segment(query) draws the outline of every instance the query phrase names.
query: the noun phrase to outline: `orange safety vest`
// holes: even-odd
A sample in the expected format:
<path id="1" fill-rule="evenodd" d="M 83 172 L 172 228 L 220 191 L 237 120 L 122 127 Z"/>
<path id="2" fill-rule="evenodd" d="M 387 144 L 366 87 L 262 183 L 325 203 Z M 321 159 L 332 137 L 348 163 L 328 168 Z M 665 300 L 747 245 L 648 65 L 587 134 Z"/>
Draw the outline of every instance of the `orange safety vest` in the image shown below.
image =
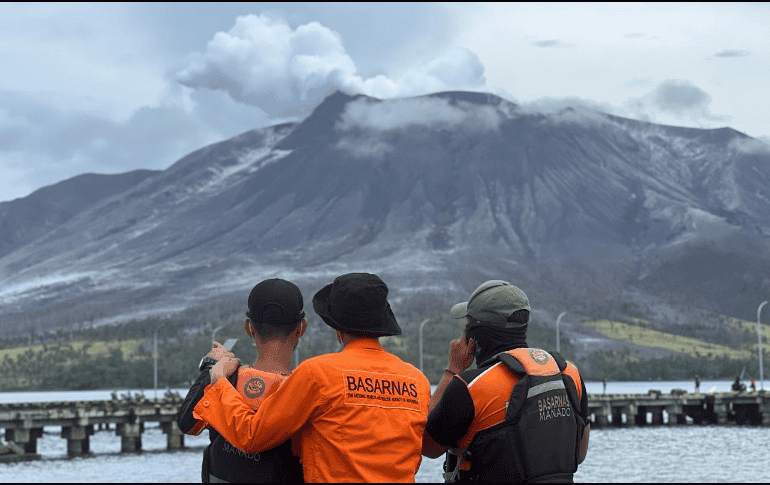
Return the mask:
<path id="1" fill-rule="evenodd" d="M 236 390 L 242 395 L 248 405 L 256 409 L 267 396 L 277 390 L 286 377 L 280 374 L 258 370 L 252 367 L 246 366 L 239 366 L 237 373 L 237 383 L 235 386 Z M 198 419 L 193 427 L 187 434 L 198 435 L 205 429 L 209 427 L 205 420 Z"/>
<path id="2" fill-rule="evenodd" d="M 240 394 L 224 378 L 205 389 L 204 395 L 193 411 L 207 421 L 231 443 L 249 454 L 270 448 L 283 441 L 297 431 L 301 431 L 301 452 L 305 482 L 412 482 L 421 462 L 422 436 L 427 419 L 430 388 L 428 380 L 418 369 L 386 351 L 374 339 L 358 339 L 347 344 L 341 352 L 314 357 L 301 363 L 276 391 L 263 401 L 256 412 L 247 406 Z"/>
<path id="3" fill-rule="evenodd" d="M 549 377 L 561 374 L 571 379 L 576 389 L 576 399 L 578 406 L 582 396 L 582 381 L 577 369 L 573 364 L 562 360 L 563 370 L 551 354 L 540 349 L 528 348 L 519 348 L 499 354 L 498 361 L 503 353 L 514 358 L 513 366 L 518 369 L 518 373 L 512 372 L 508 365 L 498 362 L 488 368 L 466 385 L 473 401 L 475 412 L 474 420 L 465 435 L 459 440 L 458 447 L 450 451 L 462 457 L 469 448 L 473 449 L 480 438 L 503 423 L 509 414 L 509 405 L 512 401 L 512 393 L 517 383 L 526 376 Z M 564 396 L 547 396 L 541 404 L 541 421 L 550 419 L 557 414 L 576 414 L 576 404 Z M 473 455 L 460 463 L 460 472 L 471 472 Z M 582 431 L 578 423 L 578 431 L 581 436 L 576 436 L 574 445 L 564 447 L 574 453 L 578 451 L 575 447 L 582 439 Z M 549 384 L 538 386 L 547 389 L 557 387 Z M 497 458 L 504 461 L 506 457 L 485 457 L 485 460 Z M 575 470 L 564 470 L 566 474 Z M 572 456 L 565 460 L 572 462 Z M 560 379 L 553 384 L 561 383 Z M 525 399 L 528 394 L 524 392 Z M 535 394 L 530 391 L 529 395 Z"/>

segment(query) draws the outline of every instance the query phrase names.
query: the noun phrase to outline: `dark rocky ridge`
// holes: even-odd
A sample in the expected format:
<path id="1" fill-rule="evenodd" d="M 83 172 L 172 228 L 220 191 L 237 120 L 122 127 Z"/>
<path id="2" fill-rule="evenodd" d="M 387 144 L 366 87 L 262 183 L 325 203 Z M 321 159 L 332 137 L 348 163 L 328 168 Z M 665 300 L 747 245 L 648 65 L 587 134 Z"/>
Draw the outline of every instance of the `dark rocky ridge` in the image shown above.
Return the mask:
<path id="1" fill-rule="evenodd" d="M 732 129 L 704 130 L 656 125 L 589 111 L 568 109 L 549 115 L 529 111 L 489 94 L 450 92 L 402 100 L 383 101 L 338 93 L 328 97 L 305 121 L 252 131 L 193 152 L 162 172 L 141 174 L 121 192 L 106 190 L 79 205 L 69 218 L 52 217 L 51 199 L 34 216 L 46 221 L 45 229 L 11 241 L 0 259 L 0 321 L 13 321 L 35 309 L 67 307 L 111 308 L 96 314 L 128 319 L 137 312 L 169 311 L 227 292 L 246 290 L 262 278 L 278 276 L 321 284 L 346 271 L 371 271 L 382 275 L 395 295 L 420 288 L 466 294 L 486 277 L 514 280 L 540 300 L 540 308 L 598 306 L 631 292 L 655 299 L 682 301 L 750 319 L 754 299 L 770 292 L 770 184 L 770 148 Z M 747 290 L 718 284 L 733 279 L 736 267 L 742 268 Z M 27 220 L 18 213 L 0 213 L 0 228 Z M 8 204 L 30 203 L 34 195 Z M 702 264 L 706 272 L 687 269 Z"/>

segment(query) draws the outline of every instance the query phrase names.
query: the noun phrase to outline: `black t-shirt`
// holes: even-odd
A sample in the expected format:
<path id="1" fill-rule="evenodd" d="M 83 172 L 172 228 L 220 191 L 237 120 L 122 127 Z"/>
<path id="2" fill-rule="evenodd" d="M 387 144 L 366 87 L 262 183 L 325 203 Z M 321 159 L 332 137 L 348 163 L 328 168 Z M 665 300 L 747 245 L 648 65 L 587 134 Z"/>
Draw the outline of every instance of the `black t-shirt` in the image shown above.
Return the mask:
<path id="1" fill-rule="evenodd" d="M 429 415 L 426 426 L 426 432 L 435 442 L 442 446 L 455 447 L 467 432 L 475 417 L 475 407 L 469 391 L 465 383 L 458 378 L 453 376 L 439 402 Z M 490 366 L 480 369 L 468 370 L 459 374 L 465 382 L 469 383 Z"/>

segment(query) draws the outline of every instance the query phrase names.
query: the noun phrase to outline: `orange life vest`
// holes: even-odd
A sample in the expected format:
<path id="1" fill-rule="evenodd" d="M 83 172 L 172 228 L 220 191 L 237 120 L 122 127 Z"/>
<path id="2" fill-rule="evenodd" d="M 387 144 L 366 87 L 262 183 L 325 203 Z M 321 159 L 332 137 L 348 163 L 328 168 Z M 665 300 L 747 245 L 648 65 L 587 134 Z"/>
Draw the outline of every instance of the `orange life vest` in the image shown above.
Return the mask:
<path id="1" fill-rule="evenodd" d="M 244 398 L 247 404 L 254 409 L 258 408 L 259 404 L 269 395 L 276 391 L 286 377 L 280 374 L 258 370 L 252 367 L 246 366 L 239 366 L 237 373 L 237 382 L 230 379 L 236 389 Z M 198 435 L 209 426 L 205 420 L 198 419 L 195 425 L 187 434 Z"/>
<path id="2" fill-rule="evenodd" d="M 522 481 L 542 479 L 554 481 L 571 480 L 579 462 L 580 444 L 587 424 L 578 414 L 582 397 L 582 381 L 576 367 L 559 356 L 535 348 L 520 348 L 500 353 L 488 362 L 498 361 L 467 384 L 475 409 L 475 417 L 470 427 L 453 452 L 460 455 L 459 473 L 453 475 L 454 479 L 477 481 Z"/>

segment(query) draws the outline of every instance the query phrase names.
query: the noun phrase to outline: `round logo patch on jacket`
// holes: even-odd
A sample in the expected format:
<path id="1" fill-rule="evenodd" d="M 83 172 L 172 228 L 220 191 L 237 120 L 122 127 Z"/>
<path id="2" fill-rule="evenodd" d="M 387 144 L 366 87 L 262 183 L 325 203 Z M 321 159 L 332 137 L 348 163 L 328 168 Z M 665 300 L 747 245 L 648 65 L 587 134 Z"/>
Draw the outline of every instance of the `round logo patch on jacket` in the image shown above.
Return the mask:
<path id="1" fill-rule="evenodd" d="M 260 397 L 265 391 L 266 386 L 264 381 L 257 377 L 255 377 L 248 380 L 244 386 L 244 394 L 248 397 L 254 399 Z"/>
<path id="2" fill-rule="evenodd" d="M 545 351 L 538 349 L 530 349 L 529 352 L 531 358 L 537 363 L 543 365 L 548 363 L 549 359 L 548 355 Z"/>

